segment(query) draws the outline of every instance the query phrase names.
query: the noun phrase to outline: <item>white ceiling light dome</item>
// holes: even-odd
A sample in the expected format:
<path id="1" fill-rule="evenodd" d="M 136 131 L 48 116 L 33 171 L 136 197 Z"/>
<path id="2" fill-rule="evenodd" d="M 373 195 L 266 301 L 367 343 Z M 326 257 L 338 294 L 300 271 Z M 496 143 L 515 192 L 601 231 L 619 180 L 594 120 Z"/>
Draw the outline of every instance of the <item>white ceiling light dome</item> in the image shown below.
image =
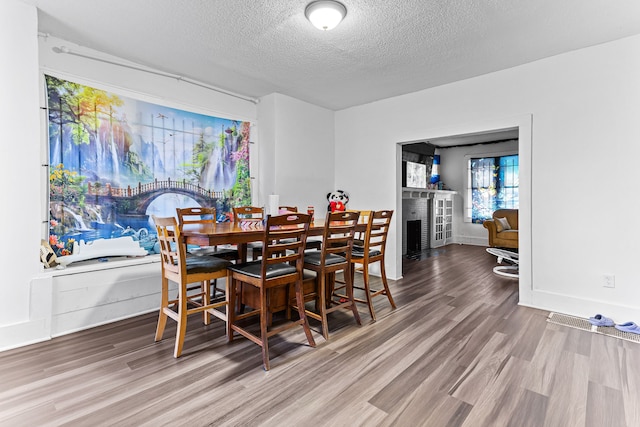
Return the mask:
<path id="1" fill-rule="evenodd" d="M 331 0 L 320 0 L 308 4 L 305 10 L 305 15 L 312 24 L 319 29 L 324 30 L 330 30 L 336 27 L 346 15 L 347 9 L 342 3 Z"/>

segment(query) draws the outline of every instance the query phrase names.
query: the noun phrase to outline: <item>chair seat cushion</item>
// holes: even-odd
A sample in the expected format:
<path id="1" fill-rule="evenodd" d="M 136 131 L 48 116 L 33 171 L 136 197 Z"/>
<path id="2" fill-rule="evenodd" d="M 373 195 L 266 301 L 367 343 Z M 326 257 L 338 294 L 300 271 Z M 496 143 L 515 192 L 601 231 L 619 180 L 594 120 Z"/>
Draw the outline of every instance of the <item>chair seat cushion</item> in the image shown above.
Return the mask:
<path id="1" fill-rule="evenodd" d="M 317 240 L 307 239 L 305 249 L 314 249 L 321 250 L 322 248 L 322 241 Z"/>
<path id="2" fill-rule="evenodd" d="M 322 241 L 315 240 L 311 240 L 307 239 L 305 247 L 305 250 L 315 249 L 320 250 L 322 247 Z M 294 243 L 296 239 L 281 239 L 280 242 L 283 243 Z"/>
<path id="3" fill-rule="evenodd" d="M 360 247 L 356 247 L 354 246 L 352 250 L 352 258 L 363 258 L 365 254 L 364 253 L 364 248 Z M 369 253 L 369 257 L 373 257 L 376 256 L 381 255 L 381 251 L 377 250 L 370 250 Z"/>
<path id="4" fill-rule="evenodd" d="M 318 251 L 314 252 L 309 252 L 305 253 L 304 258 L 304 263 L 317 266 L 321 266 L 321 257 L 322 253 Z M 326 254 L 325 265 L 332 265 L 346 262 L 346 258 L 342 256 L 335 254 Z"/>
<path id="5" fill-rule="evenodd" d="M 515 230 L 511 229 L 509 230 L 505 230 L 499 233 L 498 232 L 496 236 L 500 239 L 511 240 L 518 241 L 518 230 Z"/>
<path id="6" fill-rule="evenodd" d="M 187 258 L 186 269 L 188 274 L 204 273 L 211 272 L 215 272 L 226 269 L 229 266 L 233 264 L 226 260 L 219 258 L 211 256 L 193 256 Z"/>
<path id="7" fill-rule="evenodd" d="M 239 256 L 238 249 L 227 248 L 205 247 L 199 247 L 188 250 L 190 254 L 196 256 L 215 256 L 226 259 L 237 259 Z"/>
<path id="8" fill-rule="evenodd" d="M 261 277 L 262 261 L 255 261 L 252 262 L 234 265 L 231 265 L 227 268 L 232 271 L 241 273 L 252 277 L 259 278 Z M 279 263 L 275 264 L 267 265 L 266 279 L 269 279 L 289 274 L 296 273 L 296 267 L 286 263 Z"/>

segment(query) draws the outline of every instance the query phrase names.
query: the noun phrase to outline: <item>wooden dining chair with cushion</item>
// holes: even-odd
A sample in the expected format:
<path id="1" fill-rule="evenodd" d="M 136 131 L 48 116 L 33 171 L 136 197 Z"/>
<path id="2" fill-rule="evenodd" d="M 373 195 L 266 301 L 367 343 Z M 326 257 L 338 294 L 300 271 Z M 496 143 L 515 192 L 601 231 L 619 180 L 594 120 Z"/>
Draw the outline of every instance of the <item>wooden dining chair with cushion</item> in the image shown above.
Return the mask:
<path id="1" fill-rule="evenodd" d="M 365 231 L 356 231 L 354 238 L 354 247 L 358 247 L 362 248 L 364 245 Z M 368 221 L 372 211 L 370 210 L 346 210 L 349 212 L 359 212 L 360 215 L 359 220 L 362 223 L 368 223 Z"/>
<path id="2" fill-rule="evenodd" d="M 188 207 L 186 208 L 176 208 L 179 227 L 181 232 L 185 226 L 205 224 L 216 224 L 216 207 Z M 215 256 L 230 261 L 236 261 L 240 258 L 238 250 L 236 247 L 205 246 L 205 247 L 188 248 L 187 250 L 190 255 L 199 256 Z M 217 286 L 217 280 L 214 280 L 212 297 L 213 299 L 220 292 Z"/>
<path id="3" fill-rule="evenodd" d="M 252 311 L 245 313 L 236 313 L 231 309 L 229 320 L 229 341 L 233 340 L 235 331 L 262 347 L 263 366 L 265 370 L 269 370 L 269 337 L 293 327 L 302 326 L 310 346 L 316 347 L 305 313 L 302 289 L 304 248 L 310 223 L 310 215 L 296 213 L 276 216 L 268 216 L 265 222 L 262 243 L 263 247 L 261 260 L 228 267 L 229 307 L 234 306 L 240 284 L 256 288 L 259 293 L 258 307 L 252 307 Z M 299 317 L 297 320 L 286 320 L 284 324 L 270 327 L 270 314 L 268 308 L 270 290 L 280 287 L 288 287 L 290 283 L 294 283 Z M 259 332 L 251 331 L 251 325 L 244 324 L 244 319 L 259 315 Z"/>
<path id="4" fill-rule="evenodd" d="M 188 315 L 202 313 L 204 323 L 209 324 L 211 314 L 228 322 L 228 308 L 225 313 L 219 309 L 227 306 L 227 301 L 211 302 L 210 293 L 210 282 L 219 278 L 226 278 L 226 269 L 231 263 L 224 259 L 208 256 L 199 257 L 187 256 L 186 245 L 181 237 L 180 228 L 174 217 L 160 217 L 152 216 L 157 232 L 160 251 L 162 279 L 161 302 L 155 340 L 161 341 L 168 316 L 177 322 L 176 340 L 174 350 L 174 357 L 181 357 L 186 331 Z M 169 281 L 175 282 L 178 286 L 178 295 L 176 299 L 169 299 Z M 187 286 L 194 283 L 201 283 L 196 289 L 189 290 Z M 224 294 L 229 295 L 228 284 Z"/>
<path id="5" fill-rule="evenodd" d="M 361 271 L 363 274 L 363 287 L 354 285 L 354 289 L 363 290 L 365 295 L 365 299 L 359 298 L 354 298 L 356 302 L 367 304 L 372 320 L 376 320 L 373 302 L 373 298 L 385 294 L 394 310 L 396 306 L 388 286 L 385 268 L 385 252 L 387 239 L 393 213 L 393 210 L 382 210 L 380 211 L 371 211 L 368 218 L 367 223 L 362 242 L 362 246 L 358 246 L 354 243 L 351 256 L 352 267 L 350 272 L 353 280 L 355 271 Z M 377 262 L 379 263 L 381 276 L 381 280 L 383 285 L 382 289 L 372 289 L 370 285 L 369 270 L 369 266 Z"/>
<path id="6" fill-rule="evenodd" d="M 305 249 L 308 250 L 314 250 L 312 249 L 320 250 L 322 247 L 322 241 L 318 240 L 314 237 L 309 237 L 307 241 Z M 286 212 L 298 212 L 298 206 L 279 206 L 279 213 L 282 214 Z"/>
<path id="7" fill-rule="evenodd" d="M 216 207 L 188 207 L 186 208 L 176 208 L 178 221 L 181 231 L 186 226 L 204 224 L 216 224 Z M 231 261 L 235 261 L 239 259 L 238 249 L 233 247 L 205 246 L 207 247 L 188 248 L 188 252 L 193 255 L 200 256 L 211 255 Z"/>
<path id="8" fill-rule="evenodd" d="M 279 206 L 279 212 L 286 213 L 282 211 L 293 212 L 298 212 L 298 210 L 297 206 Z"/>
<path id="9" fill-rule="evenodd" d="M 233 210 L 234 217 L 234 221 L 238 223 L 242 221 L 260 221 L 264 220 L 265 215 L 263 207 L 247 206 L 242 206 L 240 207 L 234 207 Z M 251 259 L 255 261 L 258 257 L 258 255 L 262 250 L 262 242 L 251 242 L 247 244 L 247 247 L 251 249 Z"/>
<path id="10" fill-rule="evenodd" d="M 323 250 L 304 253 L 304 268 L 316 272 L 317 298 L 316 311 L 306 309 L 305 313 L 310 317 L 320 321 L 322 326 L 323 338 L 328 339 L 328 328 L 327 315 L 337 310 L 347 308 L 351 309 L 357 324 L 361 324 L 353 293 L 353 279 L 350 273 L 351 265 L 351 257 L 354 235 L 359 216 L 359 212 L 335 212 L 327 214 L 323 234 Z M 340 271 L 344 272 L 345 281 L 346 297 L 333 297 L 333 281 L 335 273 Z"/>

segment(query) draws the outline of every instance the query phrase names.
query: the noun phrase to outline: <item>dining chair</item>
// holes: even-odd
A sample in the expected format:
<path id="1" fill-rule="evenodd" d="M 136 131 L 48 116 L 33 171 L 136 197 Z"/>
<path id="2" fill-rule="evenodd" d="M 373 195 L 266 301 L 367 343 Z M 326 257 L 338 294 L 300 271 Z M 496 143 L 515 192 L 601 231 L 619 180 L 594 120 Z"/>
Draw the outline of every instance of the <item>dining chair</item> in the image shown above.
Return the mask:
<path id="1" fill-rule="evenodd" d="M 216 207 L 187 207 L 185 208 L 176 208 L 177 218 L 181 231 L 185 225 L 216 224 Z M 231 247 L 203 246 L 205 247 L 188 248 L 188 252 L 193 255 L 200 256 L 211 255 L 231 261 L 235 261 L 239 259 L 238 248 Z"/>
<path id="2" fill-rule="evenodd" d="M 238 223 L 242 221 L 259 221 L 264 220 L 265 217 L 264 208 L 260 207 L 250 206 L 243 206 L 239 207 L 233 207 L 234 221 Z M 251 260 L 255 260 L 258 258 L 258 254 L 262 251 L 262 242 L 248 242 L 247 247 L 251 249 Z"/>
<path id="3" fill-rule="evenodd" d="M 320 250 L 322 246 L 322 241 L 318 240 L 314 237 L 308 237 L 305 248 L 307 250 L 314 250 L 312 249 Z M 284 214 L 284 211 L 291 212 L 298 212 L 298 206 L 279 206 L 279 212 Z M 313 223 L 313 217 L 312 220 Z"/>
<path id="4" fill-rule="evenodd" d="M 351 266 L 351 258 L 354 235 L 359 216 L 358 212 L 336 212 L 327 214 L 323 234 L 323 243 L 321 251 L 306 252 L 304 258 L 304 269 L 316 272 L 317 296 L 316 311 L 306 309 L 305 313 L 310 317 L 321 321 L 323 338 L 328 339 L 328 326 L 327 315 L 337 310 L 350 308 L 358 325 L 361 323 L 353 292 L 353 278 L 350 272 Z M 335 274 L 342 270 L 345 278 L 346 297 L 334 297 L 333 286 Z"/>
<path id="5" fill-rule="evenodd" d="M 279 212 L 283 211 L 292 212 L 298 212 L 298 210 L 297 206 L 279 206 Z"/>
<path id="6" fill-rule="evenodd" d="M 216 224 L 216 207 L 187 207 L 185 208 L 176 208 L 179 227 L 181 232 L 185 226 L 204 224 Z M 240 256 L 237 248 L 233 247 L 203 246 L 204 247 L 187 248 L 188 254 L 196 256 L 215 256 L 226 260 L 235 262 L 239 260 Z M 213 291 L 211 295 L 214 299 L 220 290 L 217 287 L 217 280 L 213 280 Z"/>
<path id="7" fill-rule="evenodd" d="M 306 214 L 295 213 L 266 217 L 262 242 L 263 246 L 261 260 L 228 266 L 227 284 L 229 291 L 229 306 L 234 307 L 240 283 L 257 289 L 259 293 L 259 303 L 250 312 L 240 313 L 230 310 L 228 326 L 228 338 L 231 342 L 236 332 L 262 347 L 263 368 L 269 371 L 269 337 L 299 325 L 303 328 L 309 345 L 315 348 L 315 343 L 306 317 L 302 289 L 304 247 L 310 223 L 310 216 Z M 297 320 L 287 319 L 284 324 L 276 326 L 270 325 L 270 314 L 268 308 L 270 290 L 280 287 L 287 288 L 290 283 L 294 283 L 299 316 Z M 252 331 L 250 325 L 237 322 L 256 315 L 259 316 L 259 333 Z"/>
<path id="8" fill-rule="evenodd" d="M 355 233 L 354 240 L 354 244 L 353 242 L 354 247 L 364 247 L 365 230 L 358 229 Z M 370 210 L 363 210 L 347 209 L 346 212 L 357 212 L 360 214 L 359 219 L 359 223 L 368 223 L 368 221 L 372 211 Z"/>
<path id="9" fill-rule="evenodd" d="M 197 257 L 193 256 L 187 257 L 186 245 L 181 237 L 181 232 L 178 223 L 174 217 L 158 217 L 153 214 L 152 218 L 156 227 L 160 249 L 161 267 L 162 278 L 161 303 L 155 339 L 156 343 L 162 339 L 168 316 L 177 322 L 176 338 L 174 350 L 174 357 L 179 358 L 182 353 L 186 330 L 188 316 L 197 313 L 203 313 L 203 321 L 206 326 L 210 323 L 210 314 L 228 322 L 228 309 L 224 312 L 218 309 L 227 306 L 227 298 L 223 301 L 212 302 L 210 295 L 210 282 L 219 278 L 225 278 L 227 273 L 226 269 L 231 263 L 224 259 L 208 256 Z M 176 299 L 169 299 L 169 281 L 175 282 L 178 286 L 178 295 Z M 199 287 L 194 290 L 188 288 L 188 284 L 201 283 Z M 229 295 L 228 283 L 225 290 L 225 295 Z"/>
<path id="10" fill-rule="evenodd" d="M 352 265 L 350 272 L 354 289 L 363 290 L 366 298 L 360 298 L 354 297 L 355 302 L 367 304 L 372 320 L 376 320 L 373 302 L 373 298 L 384 294 L 388 299 L 392 309 L 397 308 L 390 292 L 387 280 L 385 268 L 385 252 L 387 239 L 393 213 L 393 210 L 382 210 L 380 211 L 363 211 L 366 218 L 366 229 L 363 234 L 362 241 L 356 243 L 355 238 L 350 261 Z M 383 285 L 382 289 L 372 289 L 370 285 L 369 266 L 377 262 L 380 267 L 381 280 Z M 354 275 L 355 271 L 361 271 L 363 274 L 363 286 L 356 286 L 354 280 Z M 340 295 L 344 298 L 348 295 Z"/>

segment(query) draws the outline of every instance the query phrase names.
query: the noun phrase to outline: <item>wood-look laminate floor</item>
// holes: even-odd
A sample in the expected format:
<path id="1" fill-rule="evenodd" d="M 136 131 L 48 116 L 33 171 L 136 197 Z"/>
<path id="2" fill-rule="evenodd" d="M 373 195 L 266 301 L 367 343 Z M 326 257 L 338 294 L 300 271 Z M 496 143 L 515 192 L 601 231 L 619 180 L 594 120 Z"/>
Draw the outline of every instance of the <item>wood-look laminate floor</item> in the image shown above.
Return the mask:
<path id="1" fill-rule="evenodd" d="M 51 341 L 0 353 L 0 426 L 161 426 L 165 425 L 286 426 L 559 426 L 640 426 L 640 344 L 548 323 L 548 312 L 518 306 L 517 281 L 492 274 L 495 259 L 481 247 L 450 245 L 420 259 L 404 261 L 404 279 L 390 283 L 398 308 L 392 311 L 384 297 L 376 301 L 378 321 L 372 324 L 365 306 L 359 308 L 364 323 L 359 328 L 347 312 L 333 313 L 330 318 L 330 339 L 325 343 L 315 324 L 317 348 L 306 346 L 303 331 L 290 330 L 271 339 L 271 372 L 262 371 L 260 348 L 242 337 L 227 345 L 221 320 L 205 328 L 197 315 L 191 319 L 182 358 L 172 358 L 174 325 L 170 323 L 162 343 L 153 343 L 156 314 L 146 315 L 58 338 Z"/>

